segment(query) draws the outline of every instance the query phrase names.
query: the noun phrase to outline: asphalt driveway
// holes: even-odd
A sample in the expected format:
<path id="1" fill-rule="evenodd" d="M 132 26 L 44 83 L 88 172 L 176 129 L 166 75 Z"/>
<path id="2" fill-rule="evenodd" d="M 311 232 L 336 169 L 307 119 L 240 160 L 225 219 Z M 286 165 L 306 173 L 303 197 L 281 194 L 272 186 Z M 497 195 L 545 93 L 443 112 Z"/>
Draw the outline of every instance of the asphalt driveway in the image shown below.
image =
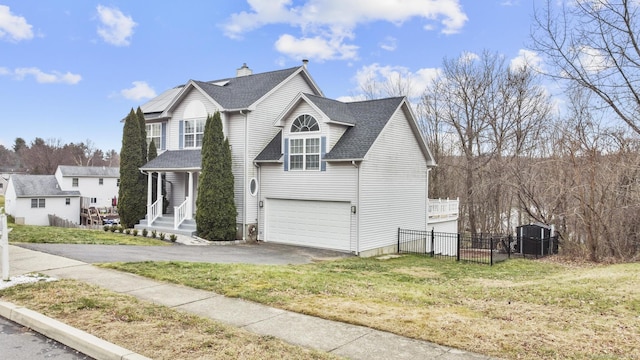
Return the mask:
<path id="1" fill-rule="evenodd" d="M 292 264 L 302 264 L 320 260 L 344 258 L 354 256 L 348 253 L 319 249 L 268 243 L 257 243 L 230 245 L 191 246 L 185 245 L 161 246 L 98 245 L 76 244 L 48 244 L 14 243 L 14 245 L 29 249 L 90 263 L 113 262 L 168 261 L 204 262 L 215 263 L 238 263 L 279 265 Z"/>

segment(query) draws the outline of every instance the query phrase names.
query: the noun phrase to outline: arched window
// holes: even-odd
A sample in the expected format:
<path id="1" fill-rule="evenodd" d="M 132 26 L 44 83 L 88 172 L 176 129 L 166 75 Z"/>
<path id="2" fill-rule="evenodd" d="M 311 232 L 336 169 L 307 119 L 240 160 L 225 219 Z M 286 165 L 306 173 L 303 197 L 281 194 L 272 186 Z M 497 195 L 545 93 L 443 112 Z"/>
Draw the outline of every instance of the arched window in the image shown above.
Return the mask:
<path id="1" fill-rule="evenodd" d="M 305 114 L 297 117 L 293 122 L 291 128 L 291 133 L 302 132 L 319 131 L 319 126 L 317 121 L 311 115 Z"/>

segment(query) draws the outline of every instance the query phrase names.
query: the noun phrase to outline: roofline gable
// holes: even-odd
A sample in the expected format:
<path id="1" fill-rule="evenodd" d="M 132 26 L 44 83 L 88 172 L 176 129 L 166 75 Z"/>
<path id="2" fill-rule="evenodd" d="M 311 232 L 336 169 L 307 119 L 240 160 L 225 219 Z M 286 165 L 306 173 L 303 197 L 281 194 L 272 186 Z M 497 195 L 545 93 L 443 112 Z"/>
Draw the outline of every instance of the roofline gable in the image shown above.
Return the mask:
<path id="1" fill-rule="evenodd" d="M 246 109 L 253 111 L 256 109 L 258 104 L 271 95 L 275 92 L 286 83 L 295 77 L 300 75 L 310 84 L 313 89 L 315 93 L 319 94 L 319 96 L 324 96 L 321 90 L 315 82 L 307 70 L 305 66 L 300 66 L 297 70 L 290 75 L 276 86 L 274 87 L 253 103 Z"/>
<path id="2" fill-rule="evenodd" d="M 190 89 L 192 88 L 198 91 L 210 101 L 222 112 L 225 109 L 205 91 L 197 84 L 195 80 L 191 79 L 184 85 L 182 89 L 175 97 L 159 117 L 166 118 L 172 117 L 172 113 L 175 108 L 182 102 L 187 95 Z"/>

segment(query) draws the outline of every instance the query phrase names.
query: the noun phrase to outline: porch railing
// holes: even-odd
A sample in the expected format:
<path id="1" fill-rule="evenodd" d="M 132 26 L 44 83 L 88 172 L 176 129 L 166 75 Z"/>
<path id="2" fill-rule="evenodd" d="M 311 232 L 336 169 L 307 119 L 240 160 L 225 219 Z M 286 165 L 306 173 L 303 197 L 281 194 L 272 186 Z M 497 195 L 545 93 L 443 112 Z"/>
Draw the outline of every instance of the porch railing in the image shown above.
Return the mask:
<path id="1" fill-rule="evenodd" d="M 428 199 L 428 216 L 430 220 L 442 220 L 457 219 L 459 212 L 459 199 L 452 200 L 448 199 Z"/>
<path id="2" fill-rule="evenodd" d="M 174 206 L 174 229 L 178 229 L 178 228 L 186 218 L 187 217 L 188 209 L 188 205 L 190 200 L 190 196 L 187 196 L 184 202 L 178 206 Z"/>
<path id="3" fill-rule="evenodd" d="M 159 196 L 157 200 L 152 204 L 147 207 L 147 215 L 148 223 L 146 224 L 151 225 L 159 216 L 160 218 L 162 208 L 161 208 L 163 201 L 163 197 Z"/>

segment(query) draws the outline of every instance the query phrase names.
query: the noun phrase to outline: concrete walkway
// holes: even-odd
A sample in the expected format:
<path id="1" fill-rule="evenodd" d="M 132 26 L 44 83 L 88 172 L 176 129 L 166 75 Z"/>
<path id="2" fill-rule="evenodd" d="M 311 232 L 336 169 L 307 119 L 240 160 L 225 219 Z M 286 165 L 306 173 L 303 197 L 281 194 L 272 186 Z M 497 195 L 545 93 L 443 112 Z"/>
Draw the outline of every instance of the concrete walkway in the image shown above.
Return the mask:
<path id="1" fill-rule="evenodd" d="M 270 307 L 234 298 L 230 298 L 211 292 L 155 281 L 135 275 L 97 267 L 83 262 L 14 246 L 10 246 L 10 274 L 13 276 L 36 272 L 42 273 L 52 277 L 73 279 L 103 287 L 112 291 L 131 295 L 141 299 L 236 326 L 257 334 L 274 336 L 289 343 L 324 351 L 351 359 L 437 359 L 450 360 L 491 359 L 488 357 L 475 354 L 364 327 L 313 317 Z M 61 326 L 60 331 L 69 331 Z M 134 358 L 133 354 L 128 358 Z"/>

